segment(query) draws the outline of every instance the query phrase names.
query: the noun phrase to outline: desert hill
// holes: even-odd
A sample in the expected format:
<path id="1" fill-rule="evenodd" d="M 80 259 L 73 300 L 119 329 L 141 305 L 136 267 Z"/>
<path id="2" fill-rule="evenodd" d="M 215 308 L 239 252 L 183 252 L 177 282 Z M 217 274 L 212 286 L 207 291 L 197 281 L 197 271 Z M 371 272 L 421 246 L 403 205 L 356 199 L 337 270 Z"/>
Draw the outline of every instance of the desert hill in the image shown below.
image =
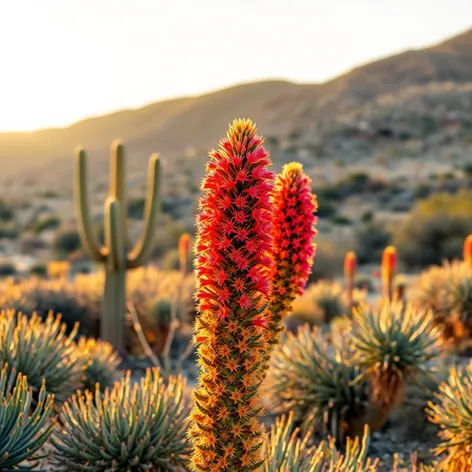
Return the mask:
<path id="1" fill-rule="evenodd" d="M 362 145 L 363 152 L 370 153 L 375 146 L 372 140 L 378 128 L 389 128 L 389 136 L 402 135 L 402 139 L 423 139 L 427 133 L 435 131 L 440 123 L 458 116 L 466 126 L 472 125 L 472 29 L 440 44 L 421 50 L 409 51 L 359 67 L 335 79 L 323 84 L 304 85 L 281 81 L 270 81 L 241 85 L 201 96 L 184 98 L 155 103 L 136 110 L 125 110 L 104 116 L 87 119 L 65 128 L 23 133 L 0 133 L 0 161 L 3 177 L 53 165 L 55 169 L 64 169 L 67 175 L 72 167 L 71 157 L 76 146 L 82 144 L 90 151 L 93 165 L 106 166 L 109 144 L 118 137 L 124 140 L 130 153 L 130 166 L 141 169 L 150 152 L 159 151 L 170 159 L 181 157 L 192 148 L 203 158 L 208 147 L 214 146 L 233 117 L 248 116 L 256 121 L 262 134 L 277 140 L 290 139 L 299 147 L 305 146 L 317 157 L 330 156 L 340 152 L 349 153 L 351 148 L 344 144 L 339 148 L 339 140 L 369 138 L 368 146 Z"/>

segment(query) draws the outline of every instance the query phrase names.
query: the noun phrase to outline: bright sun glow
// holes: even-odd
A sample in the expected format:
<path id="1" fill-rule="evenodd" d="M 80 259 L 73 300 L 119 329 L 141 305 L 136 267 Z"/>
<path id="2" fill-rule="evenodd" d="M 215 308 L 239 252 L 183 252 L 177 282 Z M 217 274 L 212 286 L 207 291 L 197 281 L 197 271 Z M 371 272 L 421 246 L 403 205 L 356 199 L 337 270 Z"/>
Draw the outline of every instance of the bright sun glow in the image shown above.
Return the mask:
<path id="1" fill-rule="evenodd" d="M 289 0 L 240 0 L 236 1 L 216 0 L 66 0 L 16 0 L 0 2 L 0 130 L 26 130 L 50 126 L 63 126 L 87 116 L 101 114 L 127 107 L 137 107 L 156 100 L 191 94 L 197 94 L 237 83 L 272 78 L 282 78 L 304 82 L 323 81 L 358 64 L 411 47 L 421 47 L 459 33 L 472 25 L 472 1 L 468 0 L 381 0 L 354 2 L 350 0 Z"/>

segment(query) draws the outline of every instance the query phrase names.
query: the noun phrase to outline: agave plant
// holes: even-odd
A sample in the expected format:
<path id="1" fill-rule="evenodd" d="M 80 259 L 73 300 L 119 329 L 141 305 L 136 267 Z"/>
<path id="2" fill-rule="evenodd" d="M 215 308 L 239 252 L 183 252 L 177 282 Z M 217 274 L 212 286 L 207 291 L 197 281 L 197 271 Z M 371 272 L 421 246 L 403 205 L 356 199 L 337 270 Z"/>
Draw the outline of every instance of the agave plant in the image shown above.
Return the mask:
<path id="1" fill-rule="evenodd" d="M 459 369 L 455 367 L 451 369 L 448 381 L 440 385 L 439 390 L 436 394 L 437 402 L 429 402 L 427 413 L 431 422 L 438 424 L 441 428 L 439 435 L 443 441 L 435 451 L 439 454 L 446 452 L 446 458 L 441 462 L 447 470 L 462 471 L 472 470 L 472 411 L 470 407 L 470 401 L 472 397 L 472 361 L 465 368 Z"/>
<path id="2" fill-rule="evenodd" d="M 336 449 L 334 441 L 322 442 L 317 446 L 310 445 L 310 432 L 300 439 L 299 434 L 299 428 L 294 428 L 293 411 L 288 414 L 277 418 L 264 445 L 264 451 L 263 455 L 266 459 L 263 466 L 263 472 L 334 472 L 338 471 L 349 472 L 375 472 L 378 461 L 367 459 L 369 436 L 368 427 L 366 427 L 362 441 L 357 437 L 353 440 L 347 439 L 345 455 L 341 455 Z"/>
<path id="3" fill-rule="evenodd" d="M 80 388 L 86 364 L 85 358 L 81 356 L 74 341 L 78 326 L 75 327 L 70 335 L 66 335 L 66 324 L 61 322 L 61 316 L 54 316 L 51 312 L 43 322 L 38 315 L 34 314 L 29 318 L 13 311 L 0 312 L 0 366 L 8 364 L 9 368 L 26 376 L 29 384 L 36 393 L 41 390 L 45 378 L 47 392 L 55 395 L 56 401 L 61 403 L 74 393 L 76 389 Z"/>
<path id="4" fill-rule="evenodd" d="M 92 338 L 81 337 L 78 341 L 78 347 L 81 355 L 87 360 L 87 364 L 83 380 L 83 387 L 94 392 L 97 382 L 101 391 L 108 387 L 112 387 L 119 377 L 118 369 L 121 362 L 120 356 L 114 349 L 110 343 Z"/>
<path id="5" fill-rule="evenodd" d="M 434 266 L 420 276 L 414 287 L 412 302 L 419 308 L 432 310 L 436 323 L 442 327 L 444 338 L 452 338 L 458 341 L 472 334 L 472 269 L 467 263 L 455 261 L 451 263 L 445 262 L 443 266 Z"/>
<path id="6" fill-rule="evenodd" d="M 283 343 L 274 349 L 268 375 L 267 394 L 271 396 L 269 402 L 277 413 L 293 410 L 295 420 L 301 422 L 303 429 L 314 429 L 331 434 L 336 439 L 343 440 L 345 435 L 350 435 L 353 427 L 363 415 L 368 399 L 368 391 L 364 382 L 352 383 L 361 374 L 356 367 L 341 360 L 348 355 L 337 351 L 323 338 L 318 328 L 310 329 L 307 325 L 298 330 L 297 334 L 289 333 Z"/>
<path id="7" fill-rule="evenodd" d="M 94 395 L 91 391 L 79 392 L 71 398 L 70 402 L 65 403 L 60 414 L 60 420 L 54 430 L 51 439 L 54 449 L 52 462 L 59 472 L 87 471 L 92 472 L 112 471 L 116 472 L 143 471 L 169 472 L 183 470 L 189 455 L 189 447 L 186 435 L 189 408 L 184 397 L 184 383 L 181 377 L 171 377 L 165 384 L 157 368 L 147 370 L 144 378 L 138 383 L 132 383 L 130 371 L 126 373 L 125 377 L 111 389 L 106 389 L 103 394 L 97 388 Z"/>
<path id="8" fill-rule="evenodd" d="M 427 311 L 416 311 L 409 305 L 405 307 L 402 303 L 385 303 L 378 309 L 362 305 L 354 312 L 354 329 L 351 334 L 350 339 L 354 352 L 354 361 L 363 372 L 363 376 L 369 378 L 372 385 L 372 393 L 374 402 L 379 402 L 386 414 L 399 401 L 403 398 L 406 379 L 410 379 L 421 386 L 428 387 L 431 368 L 429 361 L 438 355 L 440 333 L 438 328 L 433 326 L 433 315 Z"/>
<path id="9" fill-rule="evenodd" d="M 30 470 L 37 465 L 37 461 L 40 457 L 36 454 L 50 436 L 52 425 L 49 421 L 54 402 L 54 396 L 47 394 L 44 381 L 41 386 L 36 406 L 33 409 L 33 391 L 28 385 L 26 377 L 21 374 L 16 375 L 15 371 L 8 368 L 8 365 L 4 365 L 0 372 L 0 470 L 6 472 L 24 470 Z M 31 461 L 29 466 L 21 465 L 25 460 Z"/>

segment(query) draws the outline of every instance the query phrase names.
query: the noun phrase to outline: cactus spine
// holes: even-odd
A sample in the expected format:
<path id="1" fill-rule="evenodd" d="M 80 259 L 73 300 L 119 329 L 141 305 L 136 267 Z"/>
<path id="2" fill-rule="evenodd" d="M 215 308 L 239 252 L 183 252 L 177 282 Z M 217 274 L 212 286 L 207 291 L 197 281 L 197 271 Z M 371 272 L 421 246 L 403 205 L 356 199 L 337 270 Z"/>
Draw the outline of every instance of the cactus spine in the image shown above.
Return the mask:
<path id="1" fill-rule="evenodd" d="M 112 144 L 111 153 L 110 168 L 111 178 L 108 198 L 105 203 L 104 225 L 105 231 L 105 245 L 101 248 L 94 232 L 89 207 L 87 193 L 87 183 L 86 154 L 84 149 L 80 148 L 76 151 L 75 162 L 75 179 L 74 186 L 79 232 L 84 250 L 96 261 L 104 264 L 105 270 L 105 284 L 101 325 L 101 337 L 112 344 L 120 351 L 124 352 L 124 339 L 126 299 L 126 270 L 140 267 L 146 260 L 152 246 L 155 225 L 160 202 L 159 195 L 160 163 L 158 154 L 153 154 L 149 161 L 148 192 L 145 208 L 144 230 L 140 240 L 131 252 L 127 254 L 126 219 L 125 168 L 125 157 L 123 145 L 118 141 Z"/>

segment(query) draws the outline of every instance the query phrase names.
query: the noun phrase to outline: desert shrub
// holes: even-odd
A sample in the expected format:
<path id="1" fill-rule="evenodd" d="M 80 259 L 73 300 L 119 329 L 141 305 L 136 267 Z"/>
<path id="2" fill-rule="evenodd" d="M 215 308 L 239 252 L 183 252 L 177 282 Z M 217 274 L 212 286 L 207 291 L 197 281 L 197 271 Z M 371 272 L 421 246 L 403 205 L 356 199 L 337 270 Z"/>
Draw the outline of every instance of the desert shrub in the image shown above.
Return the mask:
<path id="1" fill-rule="evenodd" d="M 444 466 L 444 470 L 453 471 L 466 471 L 472 469 L 472 411 L 470 407 L 470 399 L 472 395 L 472 362 L 464 368 L 451 368 L 449 380 L 440 386 L 434 402 L 430 402 L 428 409 L 430 421 L 440 426 L 441 430 L 439 434 L 443 441 L 437 449 L 438 454 L 445 453 L 446 457 L 442 460 L 440 465 Z"/>
<path id="2" fill-rule="evenodd" d="M 50 311 L 62 315 L 62 321 L 67 325 L 67 331 L 71 332 L 76 322 L 80 322 L 79 333 L 88 336 L 98 336 L 101 298 L 101 286 L 83 276 L 77 276 L 73 284 L 64 279 L 51 280 L 35 279 L 27 279 L 14 283 L 5 284 L 0 290 L 0 308 L 5 309 L 12 308 L 29 316 L 34 312 L 44 319 Z"/>
<path id="3" fill-rule="evenodd" d="M 30 269 L 30 274 L 35 275 L 41 277 L 45 277 L 47 274 L 47 268 L 46 264 L 42 263 L 35 263 Z"/>
<path id="4" fill-rule="evenodd" d="M 11 222 L 1 222 L 0 220 L 0 238 L 15 239 L 18 237 L 19 232 L 17 226 Z"/>
<path id="5" fill-rule="evenodd" d="M 77 230 L 73 228 L 63 228 L 58 230 L 54 238 L 53 245 L 53 249 L 60 253 L 70 254 L 80 249 L 81 245 L 80 238 Z"/>
<path id="6" fill-rule="evenodd" d="M 344 254 L 343 250 L 332 242 L 325 239 L 318 238 L 316 242 L 316 254 L 315 261 L 312 268 L 312 272 L 309 278 L 309 282 L 312 283 L 322 279 L 330 279 L 342 273 Z"/>
<path id="7" fill-rule="evenodd" d="M 450 263 L 446 261 L 442 266 L 434 266 L 421 274 L 413 285 L 412 302 L 419 308 L 431 310 L 435 319 L 435 323 L 441 326 L 445 338 L 451 338 L 458 341 L 472 334 L 472 271 L 467 264 L 457 261 Z"/>
<path id="8" fill-rule="evenodd" d="M 14 212 L 12 208 L 7 205 L 3 200 L 0 200 L 0 220 L 3 221 L 9 221 L 13 220 L 14 216 Z"/>
<path id="9" fill-rule="evenodd" d="M 111 389 L 106 389 L 104 393 L 94 393 L 87 391 L 74 395 L 68 404 L 64 406 L 60 414 L 60 421 L 54 429 L 51 441 L 54 447 L 53 460 L 56 470 L 66 472 L 90 470 L 102 471 L 109 470 L 120 472 L 152 470 L 162 472 L 171 472 L 185 468 L 188 459 L 189 449 L 186 433 L 188 421 L 189 406 L 184 396 L 184 381 L 179 377 L 170 379 L 165 384 L 157 369 L 146 371 L 146 376 L 137 383 L 132 383 L 130 371 L 126 374 L 125 378 Z"/>
<path id="10" fill-rule="evenodd" d="M 378 263 L 381 259 L 384 248 L 390 244 L 390 235 L 385 226 L 380 223 L 371 223 L 360 226 L 361 227 L 355 231 L 355 252 L 356 252 L 359 264 L 363 264 L 371 262 Z"/>
<path id="11" fill-rule="evenodd" d="M 16 274 L 16 269 L 15 265 L 11 262 L 7 261 L 0 261 L 0 277 L 5 277 L 12 276 Z"/>
<path id="12" fill-rule="evenodd" d="M 364 273 L 356 273 L 354 280 L 354 287 L 360 290 L 367 289 L 368 292 L 374 292 L 375 289 L 373 280 L 371 276 L 371 275 Z"/>
<path id="13" fill-rule="evenodd" d="M 115 382 L 119 379 L 119 374 L 118 370 L 121 360 L 118 354 L 110 343 L 92 338 L 81 337 L 78 341 L 78 348 L 81 354 L 87 361 L 83 379 L 83 387 L 93 392 L 98 384 L 101 391 L 113 386 Z"/>
<path id="14" fill-rule="evenodd" d="M 143 219 L 145 202 L 145 198 L 141 197 L 137 198 L 129 201 L 128 205 L 127 212 L 128 217 L 132 219 L 141 220 Z"/>
<path id="15" fill-rule="evenodd" d="M 53 395 L 47 394 L 44 381 L 39 390 L 38 400 L 36 406 L 32 408 L 33 400 L 33 389 L 28 385 L 26 377 L 13 371 L 5 363 L 0 372 L 0 442 L 1 446 L 0 461 L 0 470 L 4 471 L 27 470 L 19 465 L 26 460 L 32 461 L 37 453 L 50 436 L 52 425 L 49 421 L 53 408 L 54 400 Z M 34 467 L 38 464 L 34 463 L 30 465 Z"/>
<path id="16" fill-rule="evenodd" d="M 51 215 L 37 221 L 34 225 L 33 231 L 36 235 L 46 230 L 59 228 L 60 223 L 60 219 L 55 216 Z"/>
<path id="17" fill-rule="evenodd" d="M 348 311 L 347 301 L 344 295 L 344 290 L 340 283 L 325 281 L 321 281 L 311 286 L 307 291 L 307 293 L 312 299 L 316 317 L 322 319 L 325 323 L 329 323 L 333 318 L 349 314 Z"/>
<path id="18" fill-rule="evenodd" d="M 21 235 L 19 239 L 19 252 L 26 254 L 32 254 L 39 250 L 47 248 L 47 242 L 40 237 L 30 234 L 25 233 Z"/>
<path id="19" fill-rule="evenodd" d="M 167 330 L 169 326 L 166 321 L 170 315 L 170 305 L 175 303 L 178 322 L 192 322 L 195 306 L 193 295 L 195 287 L 195 280 L 192 273 L 183 279 L 179 271 L 162 271 L 150 266 L 136 269 L 129 273 L 127 277 L 127 299 L 134 307 L 137 313 L 147 341 L 153 349 L 160 350 L 158 344 L 162 344 L 162 328 Z M 85 285 L 101 290 L 104 283 L 103 273 L 99 272 L 81 276 L 79 280 L 83 280 Z M 142 348 L 133 329 L 128 329 L 127 334 L 128 349 L 134 353 L 142 352 Z"/>
<path id="20" fill-rule="evenodd" d="M 274 349 L 268 374 L 267 393 L 269 403 L 275 412 L 282 413 L 292 410 L 294 414 L 294 419 L 302 424 L 303 429 L 329 432 L 334 438 L 342 440 L 345 434 L 349 435 L 351 426 L 356 427 L 357 420 L 363 416 L 369 394 L 366 383 L 361 381 L 354 383 L 361 373 L 357 368 L 343 361 L 347 354 L 338 352 L 324 340 L 318 328 L 311 328 L 304 326 L 298 330 L 298 334 L 288 333 L 286 339 Z"/>
<path id="21" fill-rule="evenodd" d="M 320 472 L 328 470 L 333 471 L 366 472 L 376 472 L 378 460 L 372 461 L 366 457 L 369 445 L 369 433 L 367 427 L 361 442 L 358 436 L 353 442 L 349 437 L 347 441 L 345 455 L 341 455 L 336 449 L 333 441 L 323 441 L 317 446 L 311 444 L 311 434 L 300 437 L 298 428 L 294 428 L 293 412 L 278 418 L 272 426 L 267 441 L 263 444 L 265 461 L 262 468 L 263 472 Z"/>
<path id="22" fill-rule="evenodd" d="M 472 193 L 466 190 L 462 190 L 453 195 L 445 193 L 437 193 L 426 199 L 418 201 L 405 221 L 397 227 L 393 234 L 393 244 L 400 249 L 400 258 L 408 269 L 424 267 L 434 264 L 441 264 L 444 259 L 452 259 L 461 257 L 463 241 L 466 236 L 472 232 Z"/>
<path id="23" fill-rule="evenodd" d="M 80 354 L 74 341 L 75 331 L 68 336 L 65 333 L 66 326 L 61 321 L 60 317 L 49 316 L 43 321 L 34 313 L 30 319 L 12 310 L 0 313 L 0 366 L 8 365 L 8 372 L 14 371 L 26 376 L 29 384 L 35 392 L 39 392 L 45 379 L 47 392 L 53 394 L 58 402 L 63 402 L 80 387 L 85 367 L 85 360 Z M 15 349 L 10 348 L 15 345 Z"/>
<path id="24" fill-rule="evenodd" d="M 321 280 L 316 283 L 308 286 L 303 295 L 296 298 L 293 304 L 291 313 L 287 321 L 288 326 L 294 326 L 307 323 L 312 326 L 330 322 L 337 317 L 348 315 L 348 306 L 343 287 L 339 283 L 326 280 Z"/>

